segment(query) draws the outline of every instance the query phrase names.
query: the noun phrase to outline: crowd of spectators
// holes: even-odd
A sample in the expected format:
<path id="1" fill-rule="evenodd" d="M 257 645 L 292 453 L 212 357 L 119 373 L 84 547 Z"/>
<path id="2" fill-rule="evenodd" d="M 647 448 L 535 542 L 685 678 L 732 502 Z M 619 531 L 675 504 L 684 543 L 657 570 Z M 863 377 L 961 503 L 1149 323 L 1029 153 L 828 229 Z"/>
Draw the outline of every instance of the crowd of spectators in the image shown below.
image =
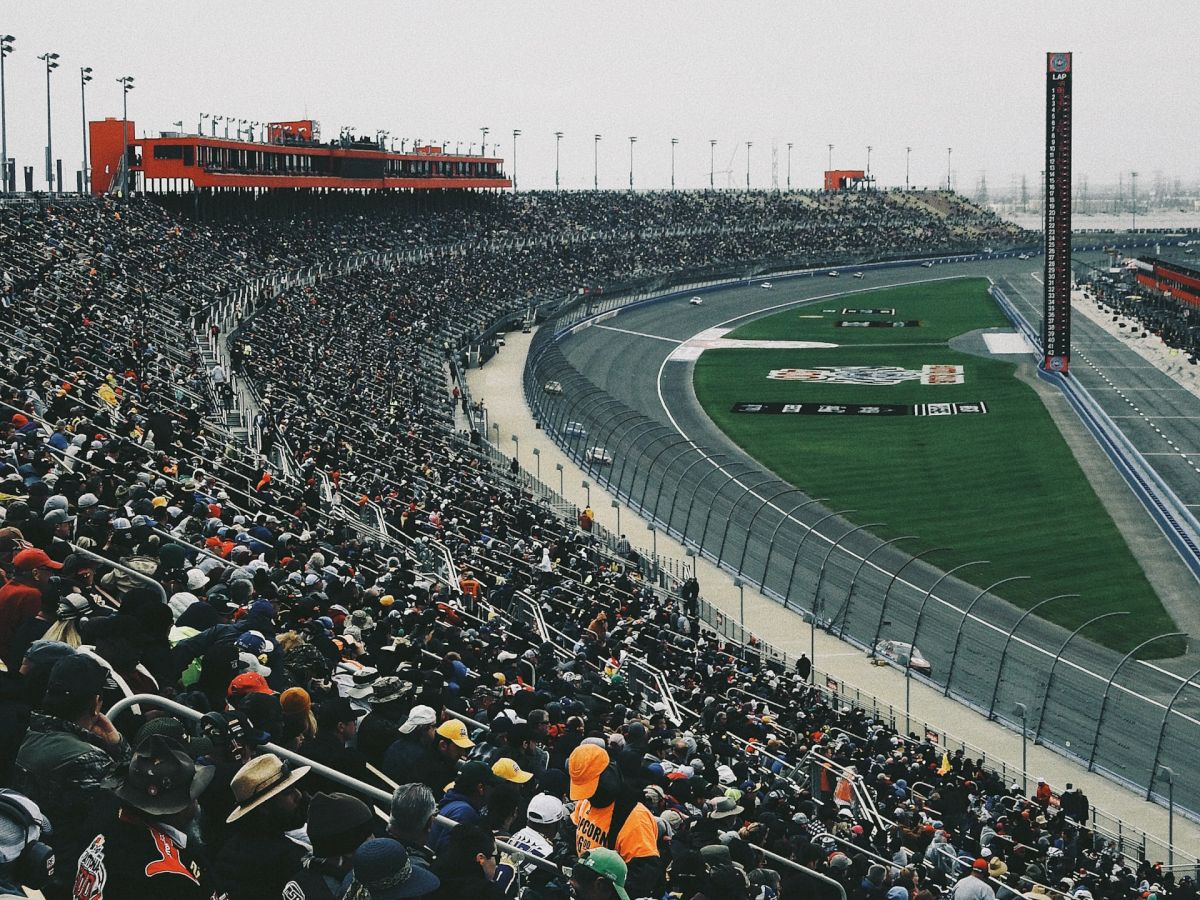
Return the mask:
<path id="1" fill-rule="evenodd" d="M 1101 313 L 1111 314 L 1121 329 L 1129 326 L 1127 333 L 1134 336 L 1143 333 L 1159 338 L 1167 347 L 1182 351 L 1192 363 L 1200 352 L 1200 318 L 1195 307 L 1189 302 L 1138 283 L 1134 278 L 1132 271 L 1113 274 L 1094 272 L 1080 281 L 1086 298 L 1094 302 Z"/>
<path id="2" fill-rule="evenodd" d="M 1042 780 L 1028 794 L 973 760 L 829 699 L 804 668 L 786 672 L 703 628 L 694 582 L 670 593 L 643 579 L 635 554 L 617 555 L 531 497 L 454 429 L 443 350 L 469 322 L 498 314 L 527 295 L 617 273 L 664 269 L 770 246 L 775 237 L 667 241 L 638 258 L 625 237 L 562 244 L 542 240 L 555 223 L 618 227 L 621 204 L 643 225 L 692 227 L 640 197 L 523 195 L 483 218 L 530 243 L 521 254 L 487 249 L 489 230 L 469 231 L 470 211 L 437 212 L 393 243 L 473 239 L 481 246 L 461 256 L 330 278 L 267 298 L 237 337 L 248 349 L 238 366 L 262 396 L 263 455 L 238 446 L 227 432 L 194 327 L 216 278 L 226 284 L 331 258 L 379 239 L 372 216 L 267 217 L 253 229 L 178 220 L 148 202 L 0 209 L 1 319 L 11 337 L 0 365 L 0 511 L 0 661 L 0 894 L 23 896 L 21 884 L 57 898 L 198 897 L 384 900 L 401 897 L 637 898 L 927 900 L 949 891 L 960 900 L 1013 896 L 1195 900 L 1195 886 L 1151 861 L 1128 858 L 1088 829 L 1088 799 L 1072 788 L 1055 795 Z M 107 716 L 119 700 L 144 693 L 181 703 L 191 714 L 137 702 Z M 848 220 L 836 241 L 869 243 L 870 217 Z M 384 532 L 361 525 L 357 510 L 373 503 L 384 510 Z M 735 216 L 736 202 L 699 194 L 714 216 Z M 367 786 L 392 794 L 384 809 Z"/>

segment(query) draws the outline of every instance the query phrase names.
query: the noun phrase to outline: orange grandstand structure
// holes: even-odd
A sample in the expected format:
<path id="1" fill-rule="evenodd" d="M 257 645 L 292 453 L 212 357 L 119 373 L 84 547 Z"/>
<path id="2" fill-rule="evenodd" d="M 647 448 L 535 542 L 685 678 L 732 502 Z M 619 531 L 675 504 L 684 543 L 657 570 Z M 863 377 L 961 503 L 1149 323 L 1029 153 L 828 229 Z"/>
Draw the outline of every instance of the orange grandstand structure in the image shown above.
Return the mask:
<path id="1" fill-rule="evenodd" d="M 407 152 L 392 152 L 376 141 L 344 139 L 336 142 L 320 143 L 319 124 L 311 120 L 268 123 L 265 141 L 193 134 L 166 133 L 156 138 L 135 138 L 134 122 L 110 118 L 89 122 L 91 193 L 99 195 L 121 187 L 123 156 L 129 171 L 129 190 L 153 193 L 290 190 L 434 190 L 501 189 L 513 186 L 511 180 L 503 174 L 503 159 L 479 155 L 446 154 L 440 146 L 424 145 Z"/>
<path id="2" fill-rule="evenodd" d="M 866 175 L 865 170 L 825 170 L 824 175 L 824 190 L 831 191 L 853 190 L 868 187 L 872 179 Z"/>

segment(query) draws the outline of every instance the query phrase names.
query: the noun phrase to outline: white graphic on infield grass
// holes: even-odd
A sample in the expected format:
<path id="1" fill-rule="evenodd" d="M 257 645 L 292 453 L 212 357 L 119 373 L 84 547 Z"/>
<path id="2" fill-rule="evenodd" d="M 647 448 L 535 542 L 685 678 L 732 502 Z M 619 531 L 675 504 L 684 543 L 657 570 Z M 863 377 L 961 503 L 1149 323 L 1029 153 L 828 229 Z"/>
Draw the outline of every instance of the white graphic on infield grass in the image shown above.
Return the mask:
<path id="1" fill-rule="evenodd" d="M 963 384 L 964 380 L 963 366 L 958 365 L 923 365 L 919 371 L 890 366 L 850 366 L 776 369 L 769 372 L 767 379 L 818 383 L 856 385 L 887 386 L 918 380 L 924 385 Z"/>
<path id="2" fill-rule="evenodd" d="M 725 328 L 711 328 L 703 331 L 684 342 L 670 354 L 667 361 L 696 361 L 705 350 L 720 349 L 829 349 L 838 347 L 835 343 L 811 341 L 765 340 L 735 340 L 724 337 L 733 329 Z"/>

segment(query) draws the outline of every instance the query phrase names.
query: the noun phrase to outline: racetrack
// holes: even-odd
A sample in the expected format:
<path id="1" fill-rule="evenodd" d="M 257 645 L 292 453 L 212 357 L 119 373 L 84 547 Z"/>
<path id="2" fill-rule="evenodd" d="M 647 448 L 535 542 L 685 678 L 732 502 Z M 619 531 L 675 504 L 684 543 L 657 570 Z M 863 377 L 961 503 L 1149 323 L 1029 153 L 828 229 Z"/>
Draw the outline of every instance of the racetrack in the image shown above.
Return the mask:
<path id="1" fill-rule="evenodd" d="M 898 545 L 882 546 L 851 516 L 843 518 L 815 503 L 785 515 L 808 500 L 746 457 L 709 422 L 692 396 L 690 364 L 665 361 L 677 343 L 706 328 L 774 306 L 935 277 L 981 274 L 979 263 L 920 269 L 873 270 L 862 282 L 816 276 L 779 282 L 772 292 L 745 286 L 706 294 L 704 306 L 691 307 L 684 298 L 640 307 L 588 328 L 560 344 L 572 364 L 611 399 L 565 398 L 557 415 L 542 411 L 547 430 L 569 421 L 583 421 L 594 434 L 585 443 L 601 443 L 613 451 L 617 462 L 607 474 L 629 500 L 724 563 L 795 607 L 817 609 L 818 619 L 864 645 L 878 635 L 906 641 L 917 631 L 917 644 L 933 662 L 934 680 L 955 695 L 1011 723 L 1015 702 L 1028 706 L 1030 727 L 1043 739 L 1134 784 L 1146 785 L 1155 755 L 1146 748 L 1157 736 L 1167 706 L 1175 699 L 1160 755 L 1162 763 L 1179 762 L 1176 771 L 1191 771 L 1189 743 L 1200 736 L 1200 688 L 1178 691 L 1181 681 L 1164 671 L 1169 665 L 1189 675 L 1197 668 L 1186 659 L 1155 668 L 1133 661 L 1122 666 L 1105 701 L 1105 687 L 1121 658 L 1087 642 L 1085 634 L 1071 641 L 1050 682 L 1053 654 L 1068 635 L 959 580 L 947 577 L 930 592 L 942 574 L 923 560 L 912 563 Z M 986 271 L 1012 283 L 1037 268 L 1039 261 L 986 262 Z M 1176 785 L 1176 800 L 1200 809 L 1200 791 L 1194 777 Z M 995 572 L 982 565 L 962 573 L 983 585 L 1020 573 Z M 681 432 L 717 460 L 707 459 L 677 436 Z M 1098 744 L 1094 740 L 1102 712 L 1105 726 Z M 1006 635 L 1020 621 L 1020 632 L 1009 641 Z M 1101 339 L 1085 334 L 1079 343 Z"/>

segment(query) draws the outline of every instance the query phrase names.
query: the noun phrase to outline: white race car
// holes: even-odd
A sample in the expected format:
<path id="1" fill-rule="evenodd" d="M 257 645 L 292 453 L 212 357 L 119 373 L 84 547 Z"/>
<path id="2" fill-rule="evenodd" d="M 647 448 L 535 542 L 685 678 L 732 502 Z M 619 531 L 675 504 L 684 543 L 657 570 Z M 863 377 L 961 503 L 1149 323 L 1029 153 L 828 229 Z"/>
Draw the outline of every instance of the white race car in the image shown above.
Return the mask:
<path id="1" fill-rule="evenodd" d="M 544 388 L 545 392 L 551 394 L 562 394 L 563 392 L 561 383 L 557 381 L 549 381 L 545 383 Z"/>
<path id="2" fill-rule="evenodd" d="M 760 289 L 773 289 L 773 284 L 769 281 L 765 281 L 760 284 Z"/>
<path id="3" fill-rule="evenodd" d="M 828 277 L 832 277 L 834 278 L 839 277 L 840 273 L 836 270 L 832 270 L 826 273 Z"/>
<path id="4" fill-rule="evenodd" d="M 581 423 L 574 421 L 570 421 L 563 429 L 565 435 L 572 437 L 581 437 L 586 438 L 588 433 L 585 427 Z"/>
<path id="5" fill-rule="evenodd" d="M 1023 254 L 1019 254 L 1017 258 L 1020 260 L 1030 260 L 1030 255 L 1026 253 L 1021 253 Z"/>
<path id="6" fill-rule="evenodd" d="M 932 261 L 927 261 L 923 263 L 920 265 L 924 268 L 932 268 L 934 264 Z"/>
<path id="7" fill-rule="evenodd" d="M 613 459 L 612 454 L 603 447 L 594 446 L 587 449 L 585 455 L 587 462 L 599 465 L 613 465 Z"/>
<path id="8" fill-rule="evenodd" d="M 853 273 L 852 277 L 856 279 L 862 279 L 866 276 L 862 271 Z"/>
<path id="9" fill-rule="evenodd" d="M 703 299 L 698 296 L 694 296 L 689 300 L 689 304 L 694 306 L 698 306 L 703 305 Z"/>

